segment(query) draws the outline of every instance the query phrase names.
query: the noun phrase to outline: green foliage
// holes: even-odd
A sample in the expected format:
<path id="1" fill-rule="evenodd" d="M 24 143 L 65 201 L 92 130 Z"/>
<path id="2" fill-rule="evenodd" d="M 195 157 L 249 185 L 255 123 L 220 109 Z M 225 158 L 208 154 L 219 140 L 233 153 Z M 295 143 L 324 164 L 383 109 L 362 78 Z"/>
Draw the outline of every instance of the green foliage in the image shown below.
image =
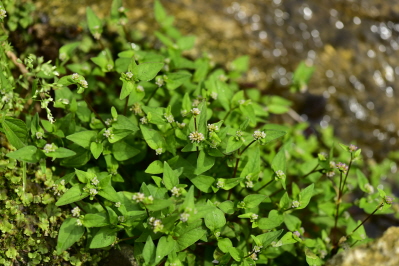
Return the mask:
<path id="1" fill-rule="evenodd" d="M 221 265 L 241 265 L 272 264 L 287 252 L 310 265 L 323 265 L 327 257 L 341 248 L 339 238 L 344 237 L 346 245 L 357 245 L 368 241 L 362 222 L 354 219 L 346 210 L 355 205 L 370 214 L 392 213 L 393 198 L 389 197 L 390 189 L 373 189 L 381 183 L 380 177 L 387 169 L 388 162 L 368 168 L 363 163 L 360 149 L 351 145 L 336 149 L 331 129 L 320 130 L 320 138 L 303 136 L 307 123 L 280 125 L 270 123 L 270 114 L 279 115 L 290 111 L 291 102 L 278 96 L 261 96 L 257 89 L 242 91 L 236 80 L 249 68 L 249 56 L 241 56 L 229 64 L 227 69 L 218 69 L 206 56 L 193 60 L 184 56 L 184 51 L 194 47 L 195 36 L 182 36 L 173 25 L 173 17 L 169 16 L 159 1 L 154 2 L 155 19 L 160 26 L 155 35 L 161 47 L 136 39 L 134 45 L 126 45 L 134 37 L 124 28 L 126 16 L 121 0 L 113 0 L 110 19 L 101 19 L 87 6 L 87 28 L 94 40 L 87 44 L 83 41 L 64 44 L 59 51 L 59 60 L 55 66 L 34 55 L 26 55 L 22 63 L 28 73 L 16 79 L 12 63 L 6 56 L 6 37 L 2 39 L 0 74 L 3 100 L 0 104 L 0 136 L 8 141 L 2 150 L 0 168 L 3 175 L 0 184 L 0 199 L 4 204 L 4 218 L 0 224 L 0 229 L 4 235 L 0 257 L 0 264 L 9 265 L 16 261 L 28 263 L 27 257 L 34 257 L 32 264 L 51 263 L 59 266 L 64 260 L 80 266 L 89 258 L 94 266 L 107 251 L 122 242 L 132 245 L 139 265 L 209 265 L 216 261 Z M 302 63 L 294 74 L 293 86 L 299 90 L 306 85 L 314 69 Z M 119 23 L 123 38 L 115 40 L 116 45 L 104 47 L 108 23 Z M 29 101 L 38 102 L 45 112 L 39 114 L 25 104 Z M 364 192 L 363 196 L 348 204 L 343 196 L 350 193 L 356 198 L 358 189 Z M 30 243 L 52 242 L 50 249 Z M 26 97 L 19 96 L 26 88 L 30 89 Z M 26 227 L 24 234 L 15 234 Z M 122 46 L 122 51 L 112 49 Z"/>

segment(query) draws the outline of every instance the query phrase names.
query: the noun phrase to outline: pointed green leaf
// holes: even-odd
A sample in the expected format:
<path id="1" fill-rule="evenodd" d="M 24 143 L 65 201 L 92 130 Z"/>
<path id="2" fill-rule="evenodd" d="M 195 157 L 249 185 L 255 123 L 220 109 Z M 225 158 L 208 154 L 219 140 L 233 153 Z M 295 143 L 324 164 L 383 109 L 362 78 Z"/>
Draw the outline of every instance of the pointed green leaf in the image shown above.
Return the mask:
<path id="1" fill-rule="evenodd" d="M 117 235 L 117 229 L 112 227 L 102 227 L 99 231 L 98 230 L 95 234 L 92 239 L 90 243 L 89 248 L 93 249 L 96 248 L 102 248 L 107 247 L 111 245 L 116 241 Z"/>
<path id="2" fill-rule="evenodd" d="M 86 229 L 82 226 L 77 225 L 77 220 L 79 219 L 73 218 L 67 218 L 63 222 L 59 231 L 57 242 L 57 254 L 59 255 L 70 247 L 82 237 Z"/>
<path id="3" fill-rule="evenodd" d="M 86 149 L 89 149 L 90 147 L 90 143 L 94 141 L 95 140 L 97 135 L 97 131 L 89 130 L 87 131 L 82 131 L 65 137 L 67 138 L 67 139 L 72 141 L 82 147 Z"/>
<path id="4" fill-rule="evenodd" d="M 83 188 L 84 188 L 86 184 L 77 184 L 66 191 L 56 203 L 56 206 L 61 206 L 66 205 L 71 203 L 76 202 L 85 198 L 90 195 L 88 194 L 90 193 L 84 192 Z"/>

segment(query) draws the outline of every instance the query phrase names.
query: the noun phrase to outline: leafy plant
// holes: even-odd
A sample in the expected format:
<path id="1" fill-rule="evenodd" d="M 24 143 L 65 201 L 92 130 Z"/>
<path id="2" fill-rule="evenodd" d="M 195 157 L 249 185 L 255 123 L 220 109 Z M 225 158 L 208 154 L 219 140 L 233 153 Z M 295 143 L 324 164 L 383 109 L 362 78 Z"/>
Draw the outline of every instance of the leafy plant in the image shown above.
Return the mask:
<path id="1" fill-rule="evenodd" d="M 41 166 L 42 173 L 52 168 L 51 186 L 56 192 L 55 209 L 71 210 L 69 215 L 56 215 L 61 219 L 54 254 L 56 258 L 67 258 L 72 248 L 82 244 L 81 255 L 93 249 L 108 250 L 122 242 L 130 244 L 140 265 L 225 265 L 288 264 L 294 261 L 302 265 L 322 265 L 327 258 L 341 249 L 368 241 L 362 222 L 354 218 L 348 212 L 352 206 L 358 206 L 371 215 L 389 213 L 393 201 L 389 189 L 374 191 L 381 181 L 376 173 L 383 168 L 366 169 L 368 176 L 364 174 L 361 151 L 354 145 L 335 147 L 331 129 L 322 130 L 320 139 L 313 135 L 306 138 L 303 133 L 308 124 L 281 125 L 270 123 L 270 117 L 290 111 L 290 102 L 280 97 L 263 95 L 255 88 L 242 90 L 236 80 L 248 69 L 248 56 L 240 57 L 231 63 L 230 71 L 215 67 L 208 55 L 194 60 L 185 57 L 183 52 L 192 48 L 195 42 L 194 36 L 183 36 L 173 25 L 173 17 L 168 15 L 159 1 L 155 1 L 155 17 L 161 28 L 155 32 L 158 45 L 144 43 L 126 30 L 126 14 L 121 1 L 114 0 L 112 6 L 110 21 L 102 21 L 88 6 L 87 10 L 88 28 L 95 41 L 88 43 L 83 41 L 68 43 L 60 48 L 59 58 L 54 65 L 31 54 L 19 62 L 28 72 L 15 78 L 5 54 L 12 51 L 5 34 L 2 38 L 0 78 L 3 98 L 0 114 L 1 130 L 15 150 L 5 154 L 15 166 L 17 160 L 23 175 L 5 177 L 22 186 L 13 197 L 24 203 L 38 196 L 33 189 L 33 168 Z M 117 23 L 124 38 L 121 51 L 111 50 L 103 39 L 106 23 Z M 295 74 L 301 88 L 309 80 L 309 71 L 298 70 Z M 35 104 L 25 107 L 31 100 L 46 111 L 46 119 L 34 110 Z M 21 257 L 18 252 L 2 257 L 4 264 Z M 358 200 L 347 201 L 345 195 L 356 195 L 358 191 L 365 192 Z M 16 91 L 31 87 L 26 97 L 20 97 Z M 70 262 L 78 265 L 88 259 L 81 258 Z M 2 233 L 10 233 L 2 222 Z M 128 46 L 127 40 L 137 41 Z M 8 194 L 1 199 L 8 200 Z"/>

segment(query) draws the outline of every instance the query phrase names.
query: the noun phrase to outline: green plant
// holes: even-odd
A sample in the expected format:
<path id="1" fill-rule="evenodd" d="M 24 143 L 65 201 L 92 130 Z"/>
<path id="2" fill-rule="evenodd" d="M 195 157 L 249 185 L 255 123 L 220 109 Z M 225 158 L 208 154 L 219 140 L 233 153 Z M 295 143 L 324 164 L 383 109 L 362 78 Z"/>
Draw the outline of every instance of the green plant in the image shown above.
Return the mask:
<path id="1" fill-rule="evenodd" d="M 322 265 L 326 259 L 340 249 L 368 241 L 362 222 L 352 218 L 348 210 L 355 205 L 371 215 L 391 212 L 392 198 L 385 195 L 390 190 L 373 189 L 380 184 L 380 176 L 374 173 L 384 167 L 368 168 L 369 178 L 363 174 L 361 150 L 351 144 L 335 150 L 332 129 L 323 130 L 320 137 L 302 135 L 308 124 L 282 125 L 269 123 L 270 116 L 287 112 L 291 103 L 281 97 L 262 95 L 256 88 L 242 90 L 236 82 L 248 67 L 248 56 L 240 57 L 231 63 L 228 70 L 216 68 L 208 55 L 192 60 L 184 56 L 184 51 L 193 48 L 195 40 L 194 36 L 183 36 L 173 25 L 173 17 L 167 15 L 159 1 L 155 1 L 155 17 L 161 28 L 155 32 L 158 44 L 144 43 L 125 28 L 126 16 L 121 0 L 113 0 L 110 23 L 119 22 L 121 38 L 116 40 L 123 51 L 113 51 L 102 35 L 105 30 L 104 23 L 88 6 L 87 11 L 88 26 L 94 42 L 85 37 L 81 41 L 66 44 L 60 48 L 59 58 L 54 66 L 33 55 L 18 61 L 28 72 L 15 79 L 11 68 L 12 64 L 5 54 L 12 51 L 6 36 L 2 36 L 0 77 L 3 97 L 0 114 L 1 130 L 16 150 L 8 153 L 6 165 L 19 163 L 19 172 L 8 175 L 5 179 L 20 185 L 12 196 L 8 194 L 2 200 L 12 197 L 24 204 L 40 198 L 32 185 L 36 181 L 54 189 L 56 198 L 54 219 L 62 219 L 54 254 L 58 260 L 70 256 L 71 249 L 81 244 L 81 250 L 71 263 L 78 265 L 92 259 L 91 266 L 98 257 L 87 255 L 90 249 L 108 250 L 123 241 L 133 246 L 136 260 L 142 265 L 224 265 L 289 264 L 294 260 L 301 265 Z M 298 86 L 303 87 L 310 77 L 309 71 L 296 71 Z M 35 103 L 26 108 L 27 101 L 38 103 L 46 112 L 46 120 L 35 111 Z M 354 196 L 359 190 L 365 193 L 350 204 L 345 195 Z M 16 91 L 23 92 L 22 88 L 32 88 L 23 99 Z M 16 252 L 1 259 L 22 257 Z M 1 229 L 3 234 L 8 233 L 4 218 Z M 59 207 L 71 212 L 62 216 Z M 56 226 L 49 234 L 55 237 Z M 13 215 L 18 215 L 18 210 L 12 210 Z"/>

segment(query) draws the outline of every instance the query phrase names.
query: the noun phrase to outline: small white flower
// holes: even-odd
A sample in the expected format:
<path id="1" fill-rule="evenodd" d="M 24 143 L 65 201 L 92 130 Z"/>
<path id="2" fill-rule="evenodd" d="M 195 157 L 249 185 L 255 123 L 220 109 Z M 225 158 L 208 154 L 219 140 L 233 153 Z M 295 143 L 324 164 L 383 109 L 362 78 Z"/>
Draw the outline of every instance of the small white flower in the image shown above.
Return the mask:
<path id="1" fill-rule="evenodd" d="M 219 127 L 217 125 L 213 124 L 208 124 L 208 126 L 207 127 L 210 132 L 214 132 L 219 130 Z"/>
<path id="2" fill-rule="evenodd" d="M 153 203 L 154 198 L 153 197 L 152 195 L 148 196 L 147 199 L 148 203 Z"/>
<path id="3" fill-rule="evenodd" d="M 132 198 L 134 200 L 138 203 L 143 201 L 145 199 L 145 195 L 142 193 L 135 193 Z"/>
<path id="4" fill-rule="evenodd" d="M 196 107 L 200 104 L 200 100 L 196 99 L 194 99 L 192 105 L 192 106 Z"/>
<path id="5" fill-rule="evenodd" d="M 156 79 L 156 83 L 155 81 L 156 85 L 158 85 L 160 87 L 164 85 L 164 79 L 161 77 L 157 77 Z"/>
<path id="6" fill-rule="evenodd" d="M 95 32 L 93 35 L 94 38 L 98 40 L 100 39 L 101 35 L 99 32 Z"/>
<path id="7" fill-rule="evenodd" d="M 354 151 L 358 150 L 358 147 L 352 144 L 349 145 L 349 150 L 350 152 L 354 152 Z"/>
<path id="8" fill-rule="evenodd" d="M 253 188 L 254 185 L 252 181 L 246 181 L 245 183 L 247 188 Z"/>
<path id="9" fill-rule="evenodd" d="M 67 58 L 67 54 L 65 53 L 61 53 L 59 54 L 59 58 L 62 62 L 63 61 Z"/>
<path id="10" fill-rule="evenodd" d="M 126 220 L 124 216 L 118 216 L 118 221 L 121 223 L 125 222 Z"/>
<path id="11" fill-rule="evenodd" d="M 182 129 L 187 125 L 184 123 L 180 123 L 176 121 L 177 126 L 181 129 Z"/>
<path id="12" fill-rule="evenodd" d="M 245 101 L 246 100 L 242 99 L 237 102 L 241 105 L 245 103 Z"/>
<path id="13" fill-rule="evenodd" d="M 125 74 L 126 78 L 130 80 L 133 76 L 133 73 L 131 72 L 126 72 Z"/>
<path id="14" fill-rule="evenodd" d="M 123 13 L 125 10 L 126 9 L 122 6 L 118 8 L 118 12 Z"/>
<path id="15" fill-rule="evenodd" d="M 77 219 L 76 223 L 78 226 L 82 226 L 83 225 L 81 220 L 79 219 Z"/>
<path id="16" fill-rule="evenodd" d="M 190 215 L 190 214 L 184 212 L 184 214 L 183 212 L 180 216 L 180 220 L 183 222 L 187 222 Z"/>
<path id="17" fill-rule="evenodd" d="M 113 65 L 111 64 L 107 64 L 107 66 L 106 66 L 108 71 L 112 70 L 113 69 Z"/>
<path id="18" fill-rule="evenodd" d="M 199 143 L 205 139 L 203 134 L 197 131 L 193 132 L 192 131 L 189 135 L 189 138 L 193 144 L 195 142 Z"/>
<path id="19" fill-rule="evenodd" d="M 255 253 L 259 253 L 263 247 L 264 246 L 257 246 L 255 245 L 253 249 L 253 250 Z"/>
<path id="20" fill-rule="evenodd" d="M 85 80 L 81 80 L 79 83 L 83 88 L 87 88 L 88 86 L 88 82 Z"/>
<path id="21" fill-rule="evenodd" d="M 276 242 L 274 241 L 270 244 L 274 247 L 278 247 L 282 246 L 282 241 L 280 240 Z"/>
<path id="22" fill-rule="evenodd" d="M 110 128 L 108 129 L 106 129 L 103 134 L 106 138 L 112 139 L 114 135 L 113 133 L 112 135 L 112 129 Z"/>
<path id="23" fill-rule="evenodd" d="M 4 8 L 0 6 L 0 19 L 3 19 L 8 16 L 5 14 L 7 13 L 5 9 L 2 9 Z"/>
<path id="24" fill-rule="evenodd" d="M 156 220 L 152 223 L 154 231 L 154 233 L 155 233 L 162 230 L 164 226 L 165 225 L 163 225 L 161 220 L 158 219 Z"/>
<path id="25" fill-rule="evenodd" d="M 254 260 L 258 260 L 257 254 L 256 253 L 252 253 L 250 256 L 251 259 Z M 251 253 L 250 251 L 249 253 Z"/>
<path id="26" fill-rule="evenodd" d="M 223 188 L 225 184 L 225 181 L 223 180 L 218 180 L 217 185 L 216 183 L 217 188 Z"/>
<path id="27" fill-rule="evenodd" d="M 93 196 L 94 196 L 98 194 L 98 191 L 96 190 L 97 189 L 91 188 L 89 192 L 90 195 Z"/>
<path id="28" fill-rule="evenodd" d="M 286 177 L 285 173 L 281 170 L 279 170 L 275 172 L 277 176 L 278 179 L 282 179 Z"/>
<path id="29" fill-rule="evenodd" d="M 121 206 L 121 202 L 116 202 L 115 205 L 115 207 L 119 208 Z"/>
<path id="30" fill-rule="evenodd" d="M 263 139 L 266 138 L 266 133 L 263 131 L 255 131 L 253 135 L 254 139 L 257 140 Z"/>
<path id="31" fill-rule="evenodd" d="M 113 119 L 111 118 L 109 118 L 105 120 L 105 124 L 108 126 L 110 126 L 113 121 Z"/>
<path id="32" fill-rule="evenodd" d="M 80 216 L 80 211 L 81 211 L 79 207 L 76 207 L 71 210 L 73 211 L 71 211 L 73 216 L 78 217 Z"/>
<path id="33" fill-rule="evenodd" d="M 258 215 L 256 214 L 252 214 L 251 217 L 252 220 L 254 220 L 258 219 Z"/>
<path id="34" fill-rule="evenodd" d="M 94 176 L 92 180 L 91 179 L 91 183 L 95 186 L 97 186 L 98 185 L 100 181 L 98 180 L 97 176 Z"/>
<path id="35" fill-rule="evenodd" d="M 329 177 L 333 177 L 335 174 L 335 172 L 334 171 L 330 171 L 325 174 Z"/>
<path id="36" fill-rule="evenodd" d="M 44 149 L 45 154 L 46 153 L 53 152 L 55 152 L 57 148 L 53 143 L 51 144 L 46 144 L 43 149 Z"/>
<path id="37" fill-rule="evenodd" d="M 161 155 L 163 153 L 163 149 L 162 148 L 158 148 L 155 150 L 156 154 L 157 155 Z"/>
<path id="38" fill-rule="evenodd" d="M 198 108 L 193 108 L 192 110 L 191 108 L 191 113 L 195 116 L 199 115 L 201 112 Z"/>
<path id="39" fill-rule="evenodd" d="M 364 187 L 366 191 L 368 194 L 373 194 L 374 192 L 374 187 L 368 183 L 367 184 L 366 183 Z"/>
<path id="40" fill-rule="evenodd" d="M 330 168 L 335 168 L 336 167 L 336 163 L 334 161 L 330 161 L 329 164 Z"/>
<path id="41" fill-rule="evenodd" d="M 301 205 L 299 201 L 295 200 L 292 202 L 292 208 L 297 208 Z"/>
<path id="42" fill-rule="evenodd" d="M 179 188 L 175 187 L 174 186 L 171 190 L 172 196 L 179 197 L 181 194 L 181 190 Z"/>
<path id="43" fill-rule="evenodd" d="M 138 102 L 134 103 L 132 107 L 129 109 L 135 113 L 135 115 L 142 115 L 143 113 L 143 111 L 142 111 L 140 103 L 136 103 Z"/>
<path id="44" fill-rule="evenodd" d="M 137 91 L 140 92 L 144 92 L 144 87 L 140 85 L 139 84 L 136 88 Z"/>
<path id="45" fill-rule="evenodd" d="M 72 80 L 77 81 L 79 79 L 80 75 L 76 73 L 75 73 L 73 74 L 72 75 Z"/>
<path id="46" fill-rule="evenodd" d="M 165 119 L 169 122 L 167 123 L 173 123 L 175 121 L 173 115 L 168 115 L 164 114 Z"/>
<path id="47" fill-rule="evenodd" d="M 220 232 L 216 232 L 214 233 L 215 237 L 220 237 L 221 233 Z"/>
<path id="48" fill-rule="evenodd" d="M 148 122 L 148 121 L 147 117 L 142 117 L 140 120 L 141 123 L 143 124 L 147 124 Z"/>
<path id="49" fill-rule="evenodd" d="M 216 149 L 219 144 L 216 140 L 212 140 L 211 144 L 210 142 L 210 147 L 215 149 L 215 147 Z"/>
<path id="50" fill-rule="evenodd" d="M 224 74 L 221 74 L 221 76 L 220 74 L 218 78 L 220 79 L 218 80 L 225 81 L 227 80 L 227 78 Z"/>
<path id="51" fill-rule="evenodd" d="M 182 117 L 185 117 L 187 114 L 188 113 L 187 110 L 182 110 L 181 113 Z"/>
<path id="52" fill-rule="evenodd" d="M 70 103 L 68 99 L 64 98 L 63 98 L 59 100 L 62 101 L 60 102 L 66 105 L 68 105 Z"/>
<path id="53" fill-rule="evenodd" d="M 43 133 L 38 131 L 39 132 L 35 132 L 37 133 L 35 134 L 37 139 L 42 139 L 43 137 Z"/>
<path id="54" fill-rule="evenodd" d="M 298 237 L 300 237 L 300 233 L 298 231 L 294 231 L 293 234 L 294 235 Z"/>
<path id="55" fill-rule="evenodd" d="M 218 96 L 218 93 L 214 92 L 213 91 L 210 95 L 211 98 L 215 100 L 217 100 Z"/>

